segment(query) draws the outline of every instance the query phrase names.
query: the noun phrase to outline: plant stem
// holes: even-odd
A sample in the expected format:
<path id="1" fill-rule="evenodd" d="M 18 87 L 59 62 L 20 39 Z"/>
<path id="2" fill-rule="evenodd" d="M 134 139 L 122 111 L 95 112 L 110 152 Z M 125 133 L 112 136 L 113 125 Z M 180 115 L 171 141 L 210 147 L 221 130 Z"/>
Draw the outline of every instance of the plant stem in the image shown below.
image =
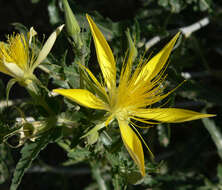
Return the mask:
<path id="1" fill-rule="evenodd" d="M 54 113 L 50 108 L 45 100 L 41 94 L 39 89 L 34 82 L 29 83 L 26 87 L 26 88 L 28 91 L 31 97 L 34 99 L 35 103 L 43 107 L 50 115 L 54 115 Z"/>
<path id="2" fill-rule="evenodd" d="M 210 118 L 203 118 L 202 121 L 205 127 L 208 131 L 211 136 L 211 137 L 217 148 L 218 153 L 221 159 L 222 159 L 222 136 L 221 132 L 217 126 L 215 125 L 214 121 L 209 119 Z"/>
<path id="3" fill-rule="evenodd" d="M 98 163 L 92 162 L 91 163 L 92 172 L 93 176 L 97 182 L 98 186 L 99 186 L 99 190 L 107 190 L 107 187 L 104 180 L 101 175 Z"/>

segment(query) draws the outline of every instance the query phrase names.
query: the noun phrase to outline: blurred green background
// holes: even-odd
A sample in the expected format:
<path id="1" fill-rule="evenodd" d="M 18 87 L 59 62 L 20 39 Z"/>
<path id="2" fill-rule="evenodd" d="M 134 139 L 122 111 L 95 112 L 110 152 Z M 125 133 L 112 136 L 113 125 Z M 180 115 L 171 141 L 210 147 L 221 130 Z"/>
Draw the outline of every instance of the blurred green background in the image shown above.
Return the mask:
<path id="1" fill-rule="evenodd" d="M 143 136 L 155 155 L 155 163 L 150 163 L 148 154 L 145 150 L 148 165 L 147 176 L 144 180 L 133 184 L 130 178 L 124 181 L 128 185 L 127 189 L 166 190 L 222 190 L 222 167 L 221 163 L 222 153 L 221 115 L 222 111 L 222 33 L 222 1 L 210 0 L 93 0 L 83 0 L 79 1 L 69 0 L 70 5 L 79 22 L 86 26 L 85 13 L 90 14 L 106 36 L 119 62 L 119 67 L 127 49 L 126 37 L 125 32 L 128 28 L 136 43 L 139 53 L 142 54 L 148 46 L 151 39 L 158 36 L 161 40 L 150 47 L 147 53 L 155 53 L 181 28 L 195 24 L 200 27 L 191 34 L 182 34 L 171 56 L 168 71 L 168 88 L 172 89 L 186 78 L 187 82 L 170 96 L 169 105 L 177 107 L 217 114 L 214 118 L 179 124 L 160 125 L 144 132 Z M 90 173 L 90 166 L 84 161 L 76 165 L 64 168 L 61 164 L 67 160 L 66 152 L 56 144 L 51 144 L 41 152 L 36 162 L 26 173 L 19 188 L 23 190 L 46 190 L 50 189 L 57 190 L 86 189 L 84 190 L 103 189 L 95 184 L 95 175 Z M 5 40 L 5 36 L 15 30 L 11 23 L 20 23 L 29 28 L 33 25 L 42 39 L 44 33 L 47 37 L 59 24 L 64 23 L 63 11 L 60 0 L 1 0 L 0 5 L 0 41 Z M 10 151 L 6 145 L 0 144 L 0 190 L 8 190 L 14 168 L 20 156 L 18 148 Z M 16 85 L 11 92 L 10 99 L 21 99 L 27 96 L 23 89 Z M 67 40 L 57 42 L 69 51 L 68 62 L 75 58 Z M 0 73 L 1 80 L 1 100 L 5 100 L 4 87 L 9 78 Z M 98 69 L 96 65 L 95 50 L 91 47 L 92 55 L 89 62 L 89 67 L 93 70 Z M 104 178 L 107 184 L 107 189 L 117 189 L 117 186 L 111 185 L 112 177 L 106 174 Z M 60 57 L 58 47 L 54 47 L 52 53 L 56 57 Z M 200 25 L 199 20 L 206 19 L 209 23 Z"/>

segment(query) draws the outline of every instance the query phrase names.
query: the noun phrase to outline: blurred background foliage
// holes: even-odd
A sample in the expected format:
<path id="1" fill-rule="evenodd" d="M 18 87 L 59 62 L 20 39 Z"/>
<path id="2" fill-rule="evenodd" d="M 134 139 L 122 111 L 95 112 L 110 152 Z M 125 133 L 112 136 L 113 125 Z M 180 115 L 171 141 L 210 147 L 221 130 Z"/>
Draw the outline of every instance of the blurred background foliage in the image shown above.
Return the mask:
<path id="1" fill-rule="evenodd" d="M 26 190 L 30 189 L 37 190 L 60 189 L 67 190 L 74 189 L 97 190 L 115 189 L 180 190 L 222 190 L 222 184 L 222 136 L 221 132 L 222 92 L 221 84 L 222 78 L 222 66 L 221 62 L 222 54 L 222 2 L 214 0 L 103 0 L 81 1 L 69 0 L 70 5 L 87 39 L 88 25 L 85 18 L 85 13 L 90 14 L 103 32 L 110 44 L 117 59 L 119 70 L 128 47 L 126 34 L 127 28 L 135 42 L 139 55 L 143 55 L 144 51 L 149 47 L 147 56 L 154 54 L 181 28 L 197 23 L 204 18 L 208 19 L 209 24 L 203 25 L 196 31 L 189 35 L 181 35 L 170 58 L 170 64 L 168 68 L 167 89 L 172 89 L 186 79 L 188 80 L 175 92 L 171 95 L 167 104 L 173 107 L 177 107 L 218 114 L 214 119 L 206 119 L 179 124 L 163 124 L 153 127 L 148 130 L 139 130 L 155 155 L 155 161 L 150 161 L 149 154 L 145 151 L 147 175 L 144 179 L 140 179 L 137 168 L 128 155 L 120 140 L 120 136 L 116 128 L 111 126 L 93 137 L 86 140 L 80 138 L 88 127 L 92 127 L 96 124 L 95 117 L 100 118 L 102 113 L 82 108 L 79 113 L 75 105 L 67 100 L 62 105 L 62 97 L 50 101 L 57 113 L 63 112 L 60 119 L 70 121 L 71 129 L 55 130 L 49 141 L 57 142 L 48 145 L 39 155 L 24 176 L 19 189 Z M 59 0 L 2 0 L 0 4 L 0 41 L 5 40 L 6 34 L 11 33 L 16 29 L 22 31 L 20 23 L 29 28 L 33 25 L 40 35 L 40 41 L 50 34 L 59 24 L 64 23 L 64 15 L 62 5 Z M 49 76 L 39 70 L 37 74 L 42 82 L 51 89 L 60 86 L 77 88 L 79 84 L 78 78 L 79 74 L 75 64 L 76 53 L 67 39 L 67 35 L 64 31 L 56 43 L 45 67 L 55 74 Z M 0 146 L 0 189 L 5 190 L 9 189 L 15 165 L 19 161 L 21 148 L 11 149 L 3 142 Z M 26 116 L 34 116 L 38 119 L 39 115 L 30 105 L 22 103 L 28 96 L 24 89 L 17 85 L 10 91 L 10 99 L 25 112 Z M 11 126 L 20 115 L 12 106 L 6 107 L 0 106 L 0 142 L 3 141 L 5 126 Z M 89 49 L 90 39 L 86 50 L 92 52 L 87 65 L 94 73 L 99 71 L 93 44 Z M 5 93 L 6 83 L 9 79 L 5 75 L 0 74 L 1 79 L 0 84 L 1 91 L 0 96 L 1 101 L 5 101 Z M 161 40 L 153 45 L 149 46 L 150 39 L 158 36 Z M 28 147 L 24 147 L 22 154 L 29 153 Z M 62 76 L 64 80 L 60 80 L 57 76 Z M 95 144 L 93 138 L 98 138 Z M 13 138 L 11 144 L 17 141 Z M 37 148 L 34 154 L 41 150 Z"/>

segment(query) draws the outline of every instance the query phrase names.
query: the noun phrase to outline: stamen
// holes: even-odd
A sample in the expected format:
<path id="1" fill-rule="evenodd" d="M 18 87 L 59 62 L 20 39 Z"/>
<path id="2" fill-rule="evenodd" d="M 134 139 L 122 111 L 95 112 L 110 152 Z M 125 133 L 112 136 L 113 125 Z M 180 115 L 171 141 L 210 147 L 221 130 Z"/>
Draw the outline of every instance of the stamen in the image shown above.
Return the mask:
<path id="1" fill-rule="evenodd" d="M 131 125 L 136 132 L 137 134 L 140 138 L 146 147 L 149 152 L 150 155 L 152 160 L 154 159 L 154 156 L 152 152 L 148 146 L 143 138 L 135 127 L 131 124 Z"/>
<path id="2" fill-rule="evenodd" d="M 135 120 L 139 121 L 143 123 L 155 125 L 160 124 L 160 122 L 154 122 L 148 121 L 144 119 L 132 116 L 129 117 Z"/>
<path id="3" fill-rule="evenodd" d="M 140 126 L 131 121 L 130 120 L 130 124 L 132 124 L 137 127 L 139 128 L 146 129 L 152 128 L 154 126 Z"/>

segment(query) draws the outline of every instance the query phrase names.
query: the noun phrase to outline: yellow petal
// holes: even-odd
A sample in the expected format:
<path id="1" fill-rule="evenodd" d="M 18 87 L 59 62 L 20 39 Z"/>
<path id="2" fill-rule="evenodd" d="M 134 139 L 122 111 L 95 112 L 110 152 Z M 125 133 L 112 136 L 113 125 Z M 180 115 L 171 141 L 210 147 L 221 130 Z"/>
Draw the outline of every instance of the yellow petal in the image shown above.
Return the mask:
<path id="1" fill-rule="evenodd" d="M 112 51 L 103 35 L 99 29 L 93 21 L 90 16 L 86 15 L 87 19 L 89 23 L 90 27 L 93 37 L 97 55 L 97 57 L 101 70 L 103 74 L 104 79 L 108 89 L 110 90 L 113 88 L 115 88 L 116 82 L 116 65 Z"/>
<path id="2" fill-rule="evenodd" d="M 135 46 L 135 44 L 132 39 L 130 35 L 130 33 L 128 29 L 126 33 L 127 37 L 129 46 L 129 53 L 128 58 L 125 64 L 125 61 L 124 61 L 121 72 L 120 79 L 119 87 L 122 88 L 123 85 L 127 85 L 128 87 L 129 76 L 130 78 L 132 67 L 132 65 L 138 54 L 138 52 Z"/>
<path id="3" fill-rule="evenodd" d="M 81 89 L 54 89 L 53 92 L 57 93 L 64 96 L 69 99 L 83 106 L 95 109 L 106 110 L 107 110 L 107 107 L 105 103 L 100 99 L 87 90 Z"/>
<path id="4" fill-rule="evenodd" d="M 83 77 L 85 81 L 89 88 L 92 88 L 93 91 L 92 92 L 96 94 L 97 94 L 98 97 L 105 102 L 108 102 L 109 97 L 108 96 L 106 91 L 105 86 L 104 86 L 101 84 L 100 83 L 93 74 L 90 70 L 83 65 L 79 63 L 78 62 L 79 67 L 85 72 L 81 73 L 83 74 Z"/>
<path id="5" fill-rule="evenodd" d="M 12 75 L 15 77 L 22 78 L 24 77 L 24 72 L 17 64 L 13 63 L 9 63 L 3 62 L 4 65 L 11 74 Z"/>
<path id="6" fill-rule="evenodd" d="M 163 122 L 172 123 L 176 123 L 189 121 L 203 118 L 216 116 L 212 114 L 205 114 L 197 112 L 184 109 L 172 108 L 154 108 L 152 109 L 145 109 L 137 111 L 134 115 L 138 117 L 143 118 L 150 120 L 154 120 Z"/>
<path id="7" fill-rule="evenodd" d="M 166 63 L 171 52 L 180 34 L 179 31 L 168 44 L 157 54 L 149 61 L 148 62 L 143 68 L 138 76 L 137 82 L 140 80 L 145 80 L 150 79 L 150 81 L 159 73 Z"/>
<path id="8" fill-rule="evenodd" d="M 7 68 L 5 68 L 4 63 L 3 65 L 0 61 L 0 72 L 4 73 L 13 77 L 16 77 L 14 75 L 7 70 Z"/>
<path id="9" fill-rule="evenodd" d="M 96 78 L 90 70 L 83 65 L 82 66 L 79 62 L 80 69 L 81 68 L 86 71 L 95 84 L 101 92 L 105 95 L 106 95 L 106 93 L 105 89 Z"/>
<path id="10" fill-rule="evenodd" d="M 36 66 L 37 66 L 46 58 L 53 46 L 57 37 L 62 30 L 64 26 L 65 25 L 62 25 L 58 27 L 49 37 L 43 46 L 43 47 L 39 53 L 38 57 L 34 64 L 33 69 L 33 71 Z"/>
<path id="11" fill-rule="evenodd" d="M 24 35 L 22 34 L 18 34 L 14 35 L 8 36 L 8 44 L 5 43 L 4 45 L 0 47 L 1 49 L 1 53 L 3 57 L 3 63 L 13 63 L 15 64 L 23 70 L 27 69 L 28 57 L 28 44 Z"/>
<path id="12" fill-rule="evenodd" d="M 142 145 L 139 139 L 133 130 L 128 126 L 128 123 L 129 122 L 118 119 L 119 127 L 120 125 L 120 130 L 123 142 L 129 153 L 132 158 L 139 168 L 142 175 L 143 176 L 145 176 L 144 156 Z"/>

